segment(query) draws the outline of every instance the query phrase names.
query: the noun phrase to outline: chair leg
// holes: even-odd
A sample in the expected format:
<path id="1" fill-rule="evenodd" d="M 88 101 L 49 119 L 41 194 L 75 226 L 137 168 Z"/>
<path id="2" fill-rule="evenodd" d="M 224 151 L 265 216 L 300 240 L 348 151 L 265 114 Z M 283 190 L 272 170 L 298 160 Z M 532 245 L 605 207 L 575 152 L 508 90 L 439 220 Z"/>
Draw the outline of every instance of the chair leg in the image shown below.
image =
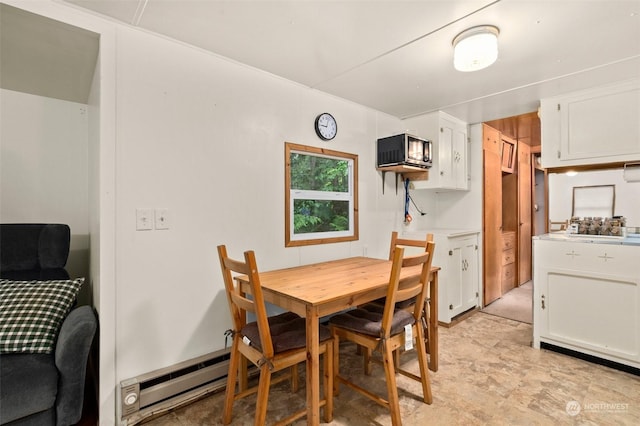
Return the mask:
<path id="1" fill-rule="evenodd" d="M 420 374 L 423 391 L 423 399 L 425 403 L 432 404 L 432 394 L 429 373 L 428 362 L 425 344 L 425 342 L 421 325 L 416 325 L 416 343 L 420 370 Z"/>
<path id="2" fill-rule="evenodd" d="M 269 390 L 271 383 L 271 373 L 268 364 L 264 363 L 260 368 L 260 373 L 256 405 L 256 412 L 254 426 L 264 426 L 266 421 L 266 416 Z"/>
<path id="3" fill-rule="evenodd" d="M 332 367 L 333 375 L 333 395 L 335 396 L 339 395 L 339 385 L 340 383 L 337 377 L 339 374 L 339 365 L 340 367 L 339 358 L 339 336 L 334 334 L 334 341 L 333 343 L 334 347 L 333 352 L 333 369 Z"/>
<path id="4" fill-rule="evenodd" d="M 223 411 L 223 417 L 222 421 L 225 426 L 231 423 L 232 411 L 235 395 L 236 382 L 239 364 L 239 359 L 244 356 L 239 352 L 238 347 L 239 341 L 236 335 L 233 340 L 227 380 L 227 384 L 225 394 L 225 401 Z"/>
<path id="5" fill-rule="evenodd" d="M 364 366 L 363 364 L 364 374 L 367 375 L 371 375 L 372 369 L 372 364 L 371 360 L 372 354 L 372 350 L 367 347 L 362 346 L 363 356 L 363 360 Z"/>
<path id="6" fill-rule="evenodd" d="M 326 402 L 324 409 L 324 418 L 326 423 L 333 421 L 333 396 L 334 382 L 333 378 L 334 374 L 334 358 L 335 342 L 337 338 L 335 337 L 328 341 L 326 351 L 323 357 L 324 365 L 323 364 L 324 374 L 324 395 Z"/>
<path id="7" fill-rule="evenodd" d="M 242 392 L 247 390 L 249 388 L 248 383 L 248 378 L 247 374 L 249 361 L 242 355 L 239 360 L 238 369 L 239 367 L 238 388 L 238 392 Z"/>
<path id="8" fill-rule="evenodd" d="M 429 347 L 428 343 L 429 339 L 429 317 L 430 319 L 429 312 L 430 312 L 429 301 L 425 301 L 423 308 L 423 316 L 422 320 L 424 321 L 423 325 L 424 335 L 424 341 L 426 342 L 427 346 L 427 353 L 429 353 Z"/>
<path id="9" fill-rule="evenodd" d="M 399 400 L 397 392 L 397 388 L 393 356 L 393 352 L 385 342 L 382 349 L 383 363 L 385 372 L 387 387 L 389 409 L 393 426 L 401 426 L 401 419 L 399 405 Z"/>
<path id="10" fill-rule="evenodd" d="M 398 348 L 393 352 L 394 366 L 397 371 L 400 367 L 400 364 L 401 348 Z"/>
<path id="11" fill-rule="evenodd" d="M 299 387 L 299 375 L 298 364 L 296 364 L 290 367 L 291 381 L 291 391 L 292 393 L 296 393 L 298 391 Z"/>

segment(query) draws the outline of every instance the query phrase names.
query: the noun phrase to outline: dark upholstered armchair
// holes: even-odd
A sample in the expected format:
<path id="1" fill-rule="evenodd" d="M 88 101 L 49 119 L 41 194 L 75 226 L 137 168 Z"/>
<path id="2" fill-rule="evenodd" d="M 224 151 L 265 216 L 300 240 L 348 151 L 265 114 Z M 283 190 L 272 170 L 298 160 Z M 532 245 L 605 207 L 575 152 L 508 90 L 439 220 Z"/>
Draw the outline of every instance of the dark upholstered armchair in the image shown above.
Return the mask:
<path id="1" fill-rule="evenodd" d="M 89 353 L 97 327 L 96 315 L 90 306 L 75 307 L 75 297 L 83 280 L 70 280 L 67 272 L 64 268 L 69 254 L 70 230 L 66 224 L 0 224 L 0 303 L 2 307 L 0 326 L 0 425 L 69 425 L 77 423 L 81 419 L 83 404 L 86 367 Z M 37 298 L 32 295 L 45 292 L 59 294 L 58 287 L 70 288 L 64 295 L 66 304 L 59 315 L 60 327 L 53 332 L 48 350 L 41 344 L 34 349 L 34 344 L 12 337 L 16 333 L 6 323 L 15 320 L 9 313 L 15 304 L 31 303 Z M 50 308 L 55 303 L 45 302 L 43 309 Z"/>

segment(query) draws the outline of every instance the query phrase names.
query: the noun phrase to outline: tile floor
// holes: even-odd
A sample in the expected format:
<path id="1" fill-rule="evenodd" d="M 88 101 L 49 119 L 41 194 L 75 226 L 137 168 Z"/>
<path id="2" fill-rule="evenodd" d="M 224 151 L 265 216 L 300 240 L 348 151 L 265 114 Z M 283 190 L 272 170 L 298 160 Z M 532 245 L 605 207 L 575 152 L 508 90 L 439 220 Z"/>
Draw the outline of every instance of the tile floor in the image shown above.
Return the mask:
<path id="1" fill-rule="evenodd" d="M 530 345 L 532 332 L 531 325 L 479 312 L 451 328 L 440 328 L 440 371 L 431 374 L 432 388 L 434 398 L 432 406 L 424 404 L 419 400 L 421 389 L 420 384 L 399 375 L 398 382 L 403 425 L 623 425 L 640 424 L 640 377 L 550 351 L 533 349 Z M 385 409 L 342 385 L 340 395 L 336 397 L 333 425 L 390 425 L 390 419 Z M 220 425 L 224 393 L 218 393 L 149 421 L 146 426 L 173 426 Z M 290 394 L 287 382 L 273 386 L 270 396 L 267 422 L 272 423 L 293 410 L 304 406 L 304 385 L 297 394 Z M 384 390 L 384 375 L 380 366 L 374 366 L 374 374 L 363 378 L 360 358 L 355 355 L 355 347 L 345 343 L 341 347 L 341 372 L 350 371 L 353 376 L 362 379 L 370 389 Z M 248 397 L 234 404 L 234 425 L 252 425 L 256 397 Z M 402 356 L 402 361 L 418 367 L 413 351 Z M 295 422 L 295 426 L 307 424 L 305 420 Z"/>

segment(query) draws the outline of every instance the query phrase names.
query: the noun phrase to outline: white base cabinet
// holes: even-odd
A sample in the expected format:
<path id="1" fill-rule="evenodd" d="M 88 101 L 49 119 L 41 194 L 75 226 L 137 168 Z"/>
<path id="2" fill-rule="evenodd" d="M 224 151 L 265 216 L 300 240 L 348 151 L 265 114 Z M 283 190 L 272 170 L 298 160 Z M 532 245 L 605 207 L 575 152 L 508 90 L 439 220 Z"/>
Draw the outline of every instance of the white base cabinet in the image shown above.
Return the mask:
<path id="1" fill-rule="evenodd" d="M 542 99 L 540 108 L 542 137 L 541 142 L 541 166 L 547 168 L 634 161 L 640 160 L 640 94 L 640 80 L 635 79 L 551 98 Z"/>
<path id="2" fill-rule="evenodd" d="M 538 239 L 534 239 L 533 341 L 533 346 L 538 349 L 543 342 L 634 367 L 640 369 L 640 270 L 637 265 L 640 258 L 640 246 Z"/>
<path id="3" fill-rule="evenodd" d="M 417 233 L 406 233 L 403 237 L 414 239 L 424 239 L 427 232 L 433 233 L 436 246 L 432 265 L 442 268 L 438 274 L 439 285 L 438 290 L 438 322 L 446 324 L 450 323 L 453 317 L 475 307 L 479 306 L 479 251 L 478 246 L 479 232 L 470 230 L 435 229 Z"/>

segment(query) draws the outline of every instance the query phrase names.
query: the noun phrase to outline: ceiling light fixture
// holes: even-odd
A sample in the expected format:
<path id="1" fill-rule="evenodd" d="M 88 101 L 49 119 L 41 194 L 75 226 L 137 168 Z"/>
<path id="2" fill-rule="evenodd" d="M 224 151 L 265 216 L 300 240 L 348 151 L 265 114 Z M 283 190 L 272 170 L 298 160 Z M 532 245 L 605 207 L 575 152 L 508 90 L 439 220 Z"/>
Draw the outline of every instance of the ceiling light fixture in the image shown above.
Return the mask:
<path id="1" fill-rule="evenodd" d="M 460 33 L 454 38 L 452 43 L 454 47 L 454 66 L 457 71 L 467 72 L 480 70 L 489 66 L 495 62 L 498 56 L 498 48 L 497 37 L 500 31 L 497 27 L 490 25 L 482 25 L 470 28 Z"/>

